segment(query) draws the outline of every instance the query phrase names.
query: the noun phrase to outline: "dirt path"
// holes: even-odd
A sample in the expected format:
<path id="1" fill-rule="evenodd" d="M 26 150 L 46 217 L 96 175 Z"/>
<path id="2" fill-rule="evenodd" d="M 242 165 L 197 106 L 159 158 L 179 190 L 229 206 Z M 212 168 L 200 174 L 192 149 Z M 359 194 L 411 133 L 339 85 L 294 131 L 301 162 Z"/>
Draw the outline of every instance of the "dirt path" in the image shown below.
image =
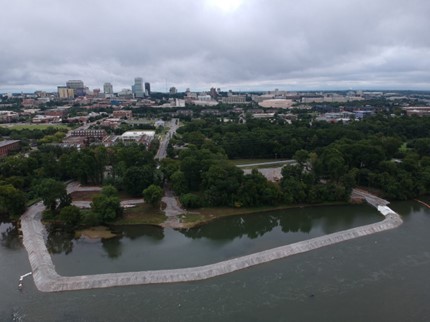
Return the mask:
<path id="1" fill-rule="evenodd" d="M 165 204 L 164 212 L 167 218 L 167 219 L 162 225 L 163 227 L 168 228 L 183 228 L 180 221 L 179 216 L 187 213 L 187 211 L 181 207 L 181 206 L 173 192 L 166 183 L 164 187 L 165 194 L 161 201 Z"/>

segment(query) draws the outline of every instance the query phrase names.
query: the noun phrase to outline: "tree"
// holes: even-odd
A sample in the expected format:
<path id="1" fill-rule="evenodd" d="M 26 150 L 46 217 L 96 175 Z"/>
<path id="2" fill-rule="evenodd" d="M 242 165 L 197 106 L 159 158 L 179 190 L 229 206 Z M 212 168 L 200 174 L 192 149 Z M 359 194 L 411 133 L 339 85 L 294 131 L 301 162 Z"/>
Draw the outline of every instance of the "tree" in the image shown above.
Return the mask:
<path id="1" fill-rule="evenodd" d="M 145 201 L 153 206 L 155 206 L 160 203 L 161 200 L 164 194 L 164 193 L 163 189 L 153 184 L 146 188 L 143 192 L 143 196 Z"/>
<path id="2" fill-rule="evenodd" d="M 59 216 L 62 221 L 68 226 L 74 227 L 75 226 L 79 224 L 81 219 L 81 212 L 79 208 L 75 206 L 71 205 L 65 207 L 61 209 Z"/>
<path id="3" fill-rule="evenodd" d="M 92 211 L 95 213 L 101 222 L 106 223 L 111 222 L 118 218 L 122 215 L 122 209 L 118 195 L 117 190 L 112 186 L 106 186 L 102 189 L 101 193 L 95 196 L 92 201 L 91 206 Z"/>
<path id="4" fill-rule="evenodd" d="M 36 190 L 38 195 L 43 201 L 44 205 L 54 213 L 57 209 L 57 205 L 58 201 L 70 199 L 67 196 L 66 187 L 64 183 L 57 181 L 53 179 L 43 179 L 40 184 L 36 186 Z M 66 205 L 68 204 L 63 202 L 62 205 Z"/>
<path id="5" fill-rule="evenodd" d="M 140 196 L 143 190 L 145 189 L 154 182 L 154 169 L 146 164 L 145 166 L 139 167 L 134 166 L 127 169 L 123 178 L 123 183 L 126 191 L 134 196 Z"/>
<path id="6" fill-rule="evenodd" d="M 281 194 L 278 186 L 273 183 L 268 181 L 257 169 L 253 169 L 251 173 L 244 176 L 242 184 L 238 192 L 238 198 L 241 206 L 251 207 L 265 205 L 271 205 L 277 203 L 280 199 Z"/>
<path id="7" fill-rule="evenodd" d="M 171 175 L 170 179 L 172 186 L 173 190 L 178 194 L 182 194 L 187 192 L 188 190 L 187 182 L 184 174 L 182 171 L 178 170 Z"/>
<path id="8" fill-rule="evenodd" d="M 6 213 L 12 216 L 19 216 L 24 212 L 26 208 L 25 201 L 25 197 L 24 193 L 16 188 L 10 184 L 0 185 L 0 213 Z"/>
<path id="9" fill-rule="evenodd" d="M 296 152 L 293 157 L 301 167 L 304 167 L 305 164 L 309 158 L 309 152 L 305 150 L 302 149 L 297 151 Z"/>
<path id="10" fill-rule="evenodd" d="M 208 168 L 208 171 L 203 174 L 203 185 L 205 192 L 206 199 L 212 206 L 232 206 L 236 200 L 239 188 L 240 188 L 243 177 L 243 171 L 228 162 L 220 161 Z"/>
<path id="11" fill-rule="evenodd" d="M 325 149 L 318 160 L 316 168 L 318 174 L 322 176 L 326 176 L 332 180 L 337 180 L 346 172 L 347 168 L 345 164 L 345 161 L 341 152 L 335 148 L 330 147 Z"/>
<path id="12" fill-rule="evenodd" d="M 203 204 L 201 199 L 198 195 L 190 193 L 186 193 L 188 194 L 184 194 L 180 197 L 180 201 L 182 205 L 186 208 L 200 208 Z"/>

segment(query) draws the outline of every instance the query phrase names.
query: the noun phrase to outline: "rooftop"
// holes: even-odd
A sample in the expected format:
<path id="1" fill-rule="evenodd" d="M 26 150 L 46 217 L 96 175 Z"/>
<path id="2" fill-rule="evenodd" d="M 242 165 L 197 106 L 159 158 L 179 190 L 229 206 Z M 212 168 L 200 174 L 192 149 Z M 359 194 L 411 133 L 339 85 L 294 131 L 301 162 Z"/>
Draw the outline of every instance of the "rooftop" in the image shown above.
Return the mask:
<path id="1" fill-rule="evenodd" d="M 14 143 L 21 142 L 18 140 L 7 140 L 3 141 L 0 141 L 0 148 Z"/>

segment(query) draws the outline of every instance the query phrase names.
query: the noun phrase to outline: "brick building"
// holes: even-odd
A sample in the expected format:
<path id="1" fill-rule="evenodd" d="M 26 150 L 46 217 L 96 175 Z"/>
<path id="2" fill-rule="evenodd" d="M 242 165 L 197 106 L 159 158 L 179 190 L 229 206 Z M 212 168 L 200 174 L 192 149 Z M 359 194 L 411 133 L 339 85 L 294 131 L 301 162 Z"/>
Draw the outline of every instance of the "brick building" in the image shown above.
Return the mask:
<path id="1" fill-rule="evenodd" d="M 20 146 L 20 141 L 18 140 L 8 140 L 4 141 L 0 141 L 0 157 L 3 157 L 8 155 L 10 151 L 18 150 Z"/>
<path id="2" fill-rule="evenodd" d="M 132 118 L 132 111 L 130 110 L 116 110 L 118 111 L 113 111 L 113 117 L 116 118 L 125 118 L 129 119 Z"/>

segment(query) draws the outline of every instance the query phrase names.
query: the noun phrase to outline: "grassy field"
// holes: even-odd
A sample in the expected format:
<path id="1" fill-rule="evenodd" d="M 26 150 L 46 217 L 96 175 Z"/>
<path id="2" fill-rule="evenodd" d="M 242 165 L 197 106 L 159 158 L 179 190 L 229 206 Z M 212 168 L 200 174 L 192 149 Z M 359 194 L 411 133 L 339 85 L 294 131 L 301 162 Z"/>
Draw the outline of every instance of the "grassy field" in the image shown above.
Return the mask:
<path id="1" fill-rule="evenodd" d="M 94 197 L 101 192 L 97 191 L 75 191 L 71 193 L 71 196 L 74 201 L 92 201 L 93 197 Z"/>
<path id="2" fill-rule="evenodd" d="M 143 224 L 154 225 L 160 225 L 165 222 L 167 218 L 159 208 L 155 208 L 148 204 L 140 204 L 135 207 L 124 209 L 124 217 L 113 224 L 118 225 Z"/>
<path id="3" fill-rule="evenodd" d="M 19 124 L 15 125 L 11 125 L 5 126 L 4 125 L 1 127 L 6 127 L 15 130 L 32 130 L 36 129 L 43 130 L 50 128 L 63 129 L 70 129 L 68 126 L 64 125 L 41 124 L 40 124 Z"/>

